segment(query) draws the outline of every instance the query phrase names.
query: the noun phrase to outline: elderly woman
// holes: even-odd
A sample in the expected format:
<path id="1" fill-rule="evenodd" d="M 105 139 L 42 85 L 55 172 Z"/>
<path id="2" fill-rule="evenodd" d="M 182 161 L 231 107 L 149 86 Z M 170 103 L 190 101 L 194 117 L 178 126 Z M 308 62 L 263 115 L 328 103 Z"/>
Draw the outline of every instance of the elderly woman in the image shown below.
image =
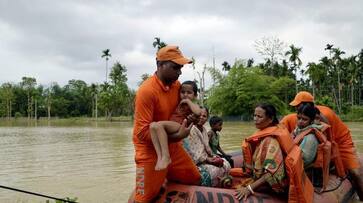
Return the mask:
<path id="1" fill-rule="evenodd" d="M 244 140 L 242 148 L 244 162 L 243 167 L 245 176 L 251 177 L 244 181 L 236 191 L 235 195 L 238 200 L 244 199 L 265 187 L 264 186 L 277 193 L 282 193 L 289 192 L 289 202 L 312 202 L 313 188 L 311 183 L 304 172 L 301 151 L 298 146 L 294 145 L 293 141 L 288 131 L 284 128 L 277 126 L 279 122 L 276 115 L 276 110 L 273 105 L 265 104 L 260 104 L 255 108 L 254 115 L 254 122 L 258 131 Z"/>
<path id="2" fill-rule="evenodd" d="M 189 136 L 183 140 L 184 147 L 191 157 L 194 162 L 198 167 L 201 174 L 201 185 L 206 186 L 211 186 L 215 187 L 217 186 L 221 186 L 221 181 L 228 173 L 230 169 L 230 165 L 226 160 L 219 157 L 215 156 L 209 146 L 209 141 L 207 131 L 204 126 L 208 118 L 209 114 L 208 110 L 206 108 L 202 108 L 199 122 L 195 125 L 193 125 Z"/>

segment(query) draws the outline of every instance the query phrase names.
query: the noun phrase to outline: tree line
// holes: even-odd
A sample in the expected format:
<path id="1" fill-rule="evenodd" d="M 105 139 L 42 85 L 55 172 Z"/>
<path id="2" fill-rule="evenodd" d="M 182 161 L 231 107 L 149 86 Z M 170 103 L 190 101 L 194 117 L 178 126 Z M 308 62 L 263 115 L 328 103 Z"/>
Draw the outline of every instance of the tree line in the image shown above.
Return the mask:
<path id="1" fill-rule="evenodd" d="M 214 58 L 212 65 L 205 65 L 197 68 L 194 56 L 192 67 L 196 74 L 194 79 L 200 88 L 200 103 L 209 107 L 211 112 L 223 116 L 235 116 L 250 120 L 253 108 L 257 103 L 266 102 L 274 104 L 282 115 L 293 110 L 288 105 L 298 91 L 304 90 L 309 91 L 313 94 L 318 104 L 323 104 L 331 107 L 340 114 L 358 114 L 358 118 L 363 118 L 363 49 L 355 55 L 345 56 L 345 52 L 331 44 L 327 44 L 324 48 L 326 55 L 321 57 L 318 62 L 310 62 L 304 67 L 300 58 L 303 48 L 292 45 L 288 46 L 277 38 L 263 38 L 255 42 L 256 51 L 263 57 L 264 62 L 256 64 L 253 58 L 236 60 L 231 64 L 225 60 L 220 67 L 216 67 Z M 110 50 L 106 49 L 102 52 L 106 62 L 106 81 L 101 84 L 88 84 L 81 80 L 70 80 L 63 88 L 55 82 L 46 87 L 37 83 L 36 79 L 31 77 L 23 77 L 21 82 L 17 84 L 11 83 L 3 83 L 0 88 L 0 117 L 26 117 L 30 119 L 41 117 L 78 117 L 83 116 L 96 118 L 102 116 L 110 119 L 114 116 L 124 115 L 128 116 L 133 114 L 133 104 L 135 91 L 127 86 L 127 68 L 119 62 L 114 63 L 108 75 L 108 61 L 111 56 Z M 157 37 L 153 43 L 154 48 L 159 49 L 168 45 Z M 211 88 L 205 88 L 205 77 L 208 73 L 212 80 Z M 140 84 L 150 76 L 147 74 L 142 74 Z"/>
<path id="2" fill-rule="evenodd" d="M 329 106 L 340 114 L 350 115 L 350 119 L 358 119 L 363 120 L 363 48 L 359 53 L 349 56 L 345 56 L 345 52 L 331 44 L 327 44 L 325 48 L 326 56 L 321 57 L 318 62 L 311 62 L 307 63 L 306 67 L 302 67 L 302 63 L 300 56 L 303 49 L 294 45 L 286 46 L 288 49 L 284 49 L 281 41 L 276 38 L 265 38 L 255 43 L 256 49 L 264 58 L 264 62 L 255 65 L 253 59 L 243 60 L 236 60 L 233 65 L 229 65 L 227 61 L 222 64 L 225 73 L 210 67 L 210 72 L 214 80 L 214 84 L 208 91 L 207 105 L 211 108 L 212 112 L 226 116 L 231 115 L 248 117 L 252 112 L 253 106 L 261 102 L 268 102 L 274 104 L 279 110 L 282 115 L 294 110 L 288 104 L 294 97 L 297 92 L 302 90 L 311 92 L 314 96 L 317 104 L 321 104 Z"/>
<path id="3" fill-rule="evenodd" d="M 87 116 L 96 118 L 102 115 L 111 121 L 112 116 L 129 115 L 133 114 L 133 107 L 132 102 L 135 94 L 134 90 L 130 89 L 127 85 L 126 67 L 117 62 L 113 65 L 111 72 L 107 75 L 110 81 L 99 84 L 88 84 L 81 80 L 70 79 L 67 84 L 62 87 L 55 82 L 46 87 L 41 84 L 37 84 L 36 78 L 28 77 L 23 77 L 21 82 L 16 84 L 12 83 L 3 83 L 0 88 L 0 117 L 4 117 L 8 118 L 15 117 L 26 117 L 29 119 L 35 119 L 41 117 L 45 117 L 49 119 L 52 117 L 62 117 L 60 118 Z"/>

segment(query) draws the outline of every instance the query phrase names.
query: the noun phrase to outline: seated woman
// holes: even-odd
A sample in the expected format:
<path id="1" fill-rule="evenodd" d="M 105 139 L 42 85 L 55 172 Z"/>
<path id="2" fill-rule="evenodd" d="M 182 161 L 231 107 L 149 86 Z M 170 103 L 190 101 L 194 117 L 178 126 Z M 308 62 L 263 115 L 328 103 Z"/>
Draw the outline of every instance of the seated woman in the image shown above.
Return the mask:
<path id="1" fill-rule="evenodd" d="M 209 146 L 209 141 L 207 131 L 204 126 L 208 118 L 209 114 L 207 108 L 202 108 L 198 124 L 192 126 L 190 133 L 190 135 L 183 140 L 184 147 L 194 162 L 198 167 L 201 174 L 201 185 L 206 186 L 212 186 L 214 187 L 219 186 L 223 186 L 224 179 L 228 174 L 230 167 L 228 161 L 217 156 L 214 156 Z"/>
<path id="2" fill-rule="evenodd" d="M 295 143 L 298 144 L 302 151 L 303 159 L 304 163 L 304 167 L 309 177 L 313 182 L 313 185 L 319 187 L 323 190 L 325 189 L 328 183 L 329 177 L 329 168 L 331 156 L 331 144 L 324 133 L 330 126 L 320 121 L 319 110 L 313 105 L 307 103 L 299 106 L 297 110 L 297 125 L 292 134 Z"/>
<path id="3" fill-rule="evenodd" d="M 273 105 L 265 104 L 260 104 L 255 108 L 254 115 L 254 122 L 258 131 L 244 140 L 242 146 L 243 160 L 244 158 L 243 168 L 244 176 L 249 178 L 245 179 L 236 191 L 235 196 L 238 200 L 245 199 L 250 195 L 252 195 L 258 190 L 266 188 L 277 193 L 285 193 L 288 191 L 288 198 L 289 202 L 312 202 L 313 192 L 313 188 L 311 183 L 304 172 L 301 151 L 294 143 L 289 133 L 285 128 L 278 126 L 278 120 L 276 114 L 276 110 Z"/>

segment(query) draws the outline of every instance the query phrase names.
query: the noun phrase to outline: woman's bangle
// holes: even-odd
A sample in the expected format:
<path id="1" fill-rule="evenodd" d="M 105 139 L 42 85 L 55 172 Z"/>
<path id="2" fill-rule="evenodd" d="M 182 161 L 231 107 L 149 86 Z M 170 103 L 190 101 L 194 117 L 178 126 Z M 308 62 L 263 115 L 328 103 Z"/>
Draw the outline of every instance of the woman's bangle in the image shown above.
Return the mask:
<path id="1" fill-rule="evenodd" d="M 251 186 L 249 185 L 247 185 L 248 190 L 253 194 L 254 194 L 254 192 Z"/>

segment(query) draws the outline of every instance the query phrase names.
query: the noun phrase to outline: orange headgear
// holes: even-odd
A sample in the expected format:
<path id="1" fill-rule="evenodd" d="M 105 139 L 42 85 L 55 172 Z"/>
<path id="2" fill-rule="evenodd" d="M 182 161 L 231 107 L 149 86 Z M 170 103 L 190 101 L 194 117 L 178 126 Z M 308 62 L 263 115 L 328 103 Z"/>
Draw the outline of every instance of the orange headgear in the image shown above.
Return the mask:
<path id="1" fill-rule="evenodd" d="M 291 106 L 297 106 L 303 102 L 314 102 L 314 98 L 309 92 L 305 91 L 299 91 L 301 92 L 297 93 L 293 101 L 291 102 L 290 103 Z"/>
<path id="2" fill-rule="evenodd" d="M 182 65 L 192 63 L 192 60 L 185 58 L 179 49 L 178 46 L 165 46 L 158 51 L 156 55 L 156 60 L 159 61 L 172 61 L 180 65 Z"/>

